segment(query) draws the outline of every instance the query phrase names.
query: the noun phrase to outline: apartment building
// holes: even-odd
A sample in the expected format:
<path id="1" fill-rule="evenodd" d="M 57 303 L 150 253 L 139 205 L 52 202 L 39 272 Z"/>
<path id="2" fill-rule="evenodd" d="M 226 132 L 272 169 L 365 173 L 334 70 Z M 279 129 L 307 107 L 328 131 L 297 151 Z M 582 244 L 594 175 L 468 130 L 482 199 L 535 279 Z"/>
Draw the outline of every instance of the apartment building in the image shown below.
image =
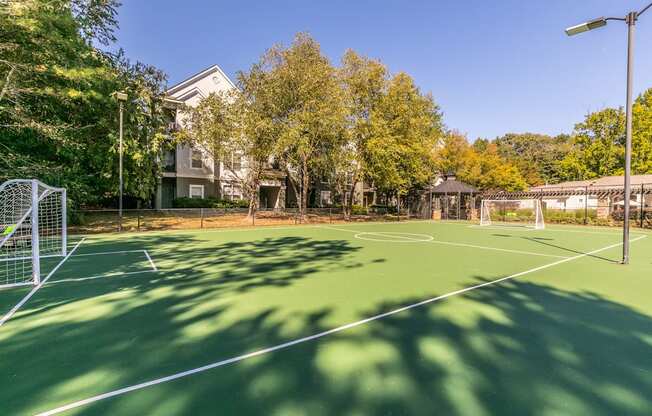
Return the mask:
<path id="1" fill-rule="evenodd" d="M 247 161 L 244 155 L 232 154 L 224 160 L 215 160 L 208 150 L 198 146 L 193 146 L 186 144 L 178 144 L 174 150 L 167 152 L 162 156 L 163 172 L 156 194 L 155 207 L 160 209 L 172 207 L 174 199 L 182 197 L 197 198 L 215 197 L 225 199 L 243 199 L 243 194 L 240 179 L 246 175 Z M 183 112 L 184 107 L 194 107 L 211 93 L 225 92 L 237 87 L 216 64 L 182 81 L 168 89 L 166 103 L 173 111 L 173 119 L 168 130 L 172 131 L 182 128 L 187 122 L 187 114 Z M 271 209 L 284 208 L 286 199 L 286 174 L 275 168 L 271 161 L 258 193 L 260 207 Z"/>

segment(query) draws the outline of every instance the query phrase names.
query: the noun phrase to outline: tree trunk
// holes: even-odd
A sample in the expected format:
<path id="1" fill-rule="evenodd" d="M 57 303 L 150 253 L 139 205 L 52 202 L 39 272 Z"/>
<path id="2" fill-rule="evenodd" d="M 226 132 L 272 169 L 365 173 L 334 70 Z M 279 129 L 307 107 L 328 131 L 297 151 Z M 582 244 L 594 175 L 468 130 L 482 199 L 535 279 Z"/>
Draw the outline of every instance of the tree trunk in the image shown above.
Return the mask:
<path id="1" fill-rule="evenodd" d="M 357 169 L 352 178 L 352 182 L 351 186 L 349 190 L 348 200 L 344 202 L 344 211 L 346 219 L 350 218 L 352 214 L 352 207 L 354 199 L 354 193 L 358 180 L 358 173 Z"/>
<path id="2" fill-rule="evenodd" d="M 297 181 L 293 178 L 291 173 L 288 167 L 286 165 L 285 170 L 286 174 L 292 188 L 297 204 L 300 210 L 301 204 L 301 196 L 299 192 L 298 187 Z"/>
<path id="3" fill-rule="evenodd" d="M 307 207 L 307 199 L 309 180 L 309 176 L 307 170 L 307 159 L 302 160 L 302 175 L 301 179 L 302 183 L 301 196 L 301 210 L 300 208 L 301 216 L 302 221 L 306 213 Z"/>
<path id="4" fill-rule="evenodd" d="M 248 212 L 247 217 L 250 218 L 254 216 L 258 206 L 258 197 L 257 193 L 259 189 L 261 180 L 262 168 L 261 166 L 258 166 L 254 169 L 250 168 L 249 174 L 251 175 L 247 182 L 249 201 Z"/>

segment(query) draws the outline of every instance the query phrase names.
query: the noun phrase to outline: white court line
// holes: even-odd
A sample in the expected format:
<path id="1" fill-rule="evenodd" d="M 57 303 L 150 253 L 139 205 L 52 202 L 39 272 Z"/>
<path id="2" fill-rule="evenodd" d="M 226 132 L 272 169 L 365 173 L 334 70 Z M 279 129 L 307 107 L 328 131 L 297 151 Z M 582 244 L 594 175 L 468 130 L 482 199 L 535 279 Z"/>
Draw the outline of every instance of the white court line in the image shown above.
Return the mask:
<path id="1" fill-rule="evenodd" d="M 524 227 L 520 227 L 516 225 L 510 226 L 498 226 L 500 225 L 494 226 L 483 226 L 475 224 L 476 225 L 469 225 L 466 227 L 471 228 L 487 229 L 496 230 L 516 230 L 526 232 L 538 231 L 534 228 Z"/>
<path id="2" fill-rule="evenodd" d="M 494 247 L 482 246 L 463 243 L 458 243 L 439 240 L 433 240 L 426 241 L 418 241 L 420 242 L 437 244 L 444 245 L 463 247 L 494 251 L 506 252 L 510 253 L 546 257 L 566 259 L 570 257 L 566 256 L 541 253 L 518 250 L 505 249 Z M 326 226 L 322 228 L 355 233 L 361 233 L 358 231 L 345 229 L 333 227 Z M 414 242 L 418 242 L 415 239 Z"/>
<path id="3" fill-rule="evenodd" d="M 147 250 L 143 250 L 143 251 L 149 262 L 154 272 L 158 270 L 155 264 L 149 254 Z"/>
<path id="4" fill-rule="evenodd" d="M 48 285 L 58 284 L 64 282 L 76 282 L 103 278 L 114 277 L 137 274 L 150 273 L 159 272 L 159 270 L 141 270 L 143 271 L 124 272 L 120 272 L 108 273 L 100 275 L 78 278 L 71 278 L 49 281 Z"/>
<path id="5" fill-rule="evenodd" d="M 103 255 L 119 254 L 130 253 L 143 252 L 146 250 L 124 250 L 120 251 L 114 251 L 102 252 L 84 253 L 75 255 L 74 257 L 90 256 Z"/>
<path id="6" fill-rule="evenodd" d="M 560 260 L 508 276 L 448 293 L 376 315 L 354 322 L 301 338 L 245 354 L 222 360 L 199 367 L 156 379 L 97 395 L 40 413 L 36 416 L 49 416 L 106 399 L 178 379 L 265 354 L 273 352 L 340 332 L 374 321 L 408 310 L 487 286 L 545 269 L 620 246 L 621 242 L 586 253 Z M 642 236 L 629 241 L 633 242 L 648 237 Z"/>
<path id="7" fill-rule="evenodd" d="M 427 242 L 431 241 L 435 238 L 426 234 L 405 233 L 397 232 L 360 232 L 354 235 L 354 239 L 355 238 L 367 241 L 382 242 L 405 243 L 410 243 Z M 367 236 L 384 237 L 389 237 L 390 239 L 374 238 L 367 237 Z M 414 238 L 417 237 L 426 237 L 426 239 L 420 238 Z M 394 238 L 399 240 L 390 240 Z"/>
<path id="8" fill-rule="evenodd" d="M 17 304 L 6 314 L 0 320 L 0 327 L 12 317 L 18 310 L 21 307 L 37 292 L 60 267 L 76 250 L 85 239 L 84 236 L 73 248 L 54 268 L 41 282 L 37 285 Z"/>
<path id="9" fill-rule="evenodd" d="M 473 248 L 485 250 L 497 251 L 518 254 L 547 257 L 566 259 L 571 258 L 567 256 L 549 254 L 534 252 L 525 251 L 519 250 L 515 250 L 492 247 L 481 246 L 463 243 L 457 243 L 437 240 L 433 240 L 429 243 L 455 246 Z"/>
<path id="10" fill-rule="evenodd" d="M 594 231 L 586 230 L 557 228 L 554 226 L 546 227 L 544 230 L 526 229 L 526 227 L 511 226 L 481 226 L 478 224 L 471 224 L 447 222 L 441 222 L 440 224 L 446 225 L 465 226 L 468 228 L 480 229 L 490 229 L 495 230 L 506 229 L 525 232 L 537 231 L 548 232 L 559 232 L 602 235 L 613 235 L 622 236 L 622 232 Z M 648 232 L 643 230 L 635 230 L 629 234 L 644 235 L 648 235 Z M 588 225 L 585 227 L 593 227 Z"/>

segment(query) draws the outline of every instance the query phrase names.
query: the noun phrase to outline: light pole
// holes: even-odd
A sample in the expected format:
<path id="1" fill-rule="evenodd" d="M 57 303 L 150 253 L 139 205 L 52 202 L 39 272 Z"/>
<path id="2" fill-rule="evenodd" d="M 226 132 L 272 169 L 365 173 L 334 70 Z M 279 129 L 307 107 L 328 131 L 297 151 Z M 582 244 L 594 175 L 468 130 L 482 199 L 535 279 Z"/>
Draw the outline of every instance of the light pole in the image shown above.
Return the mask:
<path id="1" fill-rule="evenodd" d="M 632 138 L 632 100 L 633 66 L 634 30 L 637 19 L 643 14 L 652 7 L 651 3 L 638 12 L 632 11 L 622 18 L 614 17 L 603 17 L 586 22 L 566 29 L 566 35 L 571 36 L 605 26 L 609 20 L 625 22 L 628 26 L 627 78 L 626 95 L 626 133 L 625 156 L 624 187 L 623 234 L 623 247 L 622 264 L 629 264 L 629 221 L 631 190 L 630 178 L 631 164 Z"/>
<path id="2" fill-rule="evenodd" d="M 121 231 L 122 222 L 123 214 L 123 104 L 128 98 L 127 94 L 123 92 L 115 91 L 112 95 L 119 103 L 119 214 L 118 231 Z"/>

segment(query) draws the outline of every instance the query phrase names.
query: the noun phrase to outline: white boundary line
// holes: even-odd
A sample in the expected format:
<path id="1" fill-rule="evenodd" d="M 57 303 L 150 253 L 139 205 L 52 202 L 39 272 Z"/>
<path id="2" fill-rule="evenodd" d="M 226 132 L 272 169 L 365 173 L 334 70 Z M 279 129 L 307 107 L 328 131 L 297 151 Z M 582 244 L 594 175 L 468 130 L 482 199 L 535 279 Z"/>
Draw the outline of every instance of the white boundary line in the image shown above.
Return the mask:
<path id="1" fill-rule="evenodd" d="M 360 232 L 356 234 L 353 237 L 362 240 L 378 242 L 409 243 L 427 242 L 432 241 L 435 237 L 425 234 L 406 233 L 396 232 Z M 374 239 L 366 236 L 389 237 L 390 239 L 382 240 L 384 239 L 378 238 Z M 399 240 L 391 240 L 391 238 L 395 238 Z"/>
<path id="2" fill-rule="evenodd" d="M 147 258 L 154 272 L 158 270 L 155 264 L 149 254 L 147 250 L 142 250 Z"/>
<path id="3" fill-rule="evenodd" d="M 273 352 L 340 332 L 374 321 L 408 310 L 484 287 L 525 275 L 607 250 L 622 245 L 620 242 L 586 253 L 556 261 L 521 272 L 480 284 L 461 289 L 386 312 L 328 330 L 263 349 L 215 362 L 199 367 L 119 389 L 84 399 L 40 413 L 36 416 L 49 416 L 99 401 L 156 385 L 164 383 L 251 358 Z M 641 236 L 630 241 L 635 242 L 648 236 Z"/>
<path id="4" fill-rule="evenodd" d="M 534 228 L 530 228 L 523 226 L 520 227 L 516 225 L 509 226 L 507 225 L 503 226 L 497 225 L 491 225 L 483 226 L 475 224 L 476 225 L 469 225 L 466 227 L 471 228 L 489 229 L 496 230 L 516 230 L 524 232 L 529 232 L 536 231 L 538 230 Z"/>
<path id="5" fill-rule="evenodd" d="M 91 256 L 102 255 L 121 254 L 132 253 L 143 252 L 147 250 L 132 250 L 112 251 L 102 252 L 84 253 L 75 255 L 74 257 Z"/>
<path id="6" fill-rule="evenodd" d="M 74 256 L 75 257 L 93 255 L 115 254 L 124 253 L 144 253 L 152 269 L 150 270 L 142 270 L 130 272 L 116 272 L 79 278 L 72 278 L 56 280 L 49 282 L 50 285 L 65 282 L 76 282 L 110 277 L 114 277 L 137 274 L 146 273 L 157 272 L 159 271 L 148 252 L 149 251 L 142 249 L 144 250 L 128 250 L 124 251 L 102 252 L 82 254 Z"/>
<path id="7" fill-rule="evenodd" d="M 73 248 L 48 274 L 41 282 L 37 285 L 19 302 L 6 314 L 0 319 L 0 327 L 10 319 L 18 310 L 21 307 L 37 292 L 60 267 L 76 250 L 83 242 L 86 238 L 84 236 Z"/>
<path id="8" fill-rule="evenodd" d="M 452 246 L 472 248 L 494 251 L 505 252 L 517 254 L 530 255 L 535 256 L 557 258 L 566 259 L 570 257 L 558 255 L 533 252 L 517 250 L 506 249 L 494 247 L 482 246 L 463 243 L 458 243 L 439 240 L 432 239 L 427 241 L 425 240 L 421 241 L 415 240 L 409 242 L 420 242 Z M 333 227 L 322 227 L 325 228 L 341 231 L 354 233 L 358 233 L 355 237 L 360 239 L 357 235 L 361 233 L 358 231 L 351 230 Z M 387 242 L 393 242 L 388 240 Z M 375 240 L 369 240 L 372 241 L 377 241 Z"/>
<path id="9" fill-rule="evenodd" d="M 429 243 L 455 246 L 473 248 L 485 250 L 497 251 L 518 254 L 546 257 L 566 259 L 571 257 L 566 256 L 533 252 L 492 247 L 481 246 L 463 243 L 457 243 L 445 241 L 434 240 Z"/>
<path id="10" fill-rule="evenodd" d="M 76 282 L 103 278 L 114 277 L 118 277 L 128 275 L 138 274 L 159 272 L 159 270 L 141 270 L 143 271 L 124 272 L 120 272 L 108 273 L 100 275 L 78 278 L 72 278 L 56 280 L 49 282 L 48 285 L 59 284 L 57 283 Z"/>

